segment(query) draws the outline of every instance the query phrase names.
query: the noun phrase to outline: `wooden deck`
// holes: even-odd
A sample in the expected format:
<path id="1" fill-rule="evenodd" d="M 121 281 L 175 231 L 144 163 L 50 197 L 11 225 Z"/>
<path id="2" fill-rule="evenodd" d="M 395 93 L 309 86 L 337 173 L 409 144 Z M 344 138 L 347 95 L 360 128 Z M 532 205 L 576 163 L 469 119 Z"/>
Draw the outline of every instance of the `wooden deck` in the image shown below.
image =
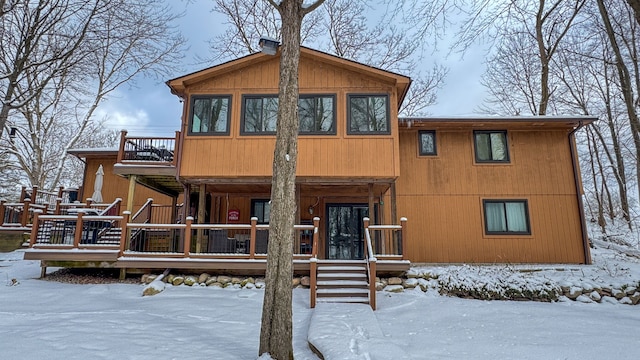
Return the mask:
<path id="1" fill-rule="evenodd" d="M 76 249 L 46 248 L 39 247 L 25 250 L 24 260 L 40 260 L 42 268 L 53 267 L 90 268 L 111 268 L 122 269 L 128 273 L 139 273 L 148 271 L 169 269 L 182 270 L 187 272 L 200 271 L 206 271 L 215 273 L 235 275 L 265 275 L 267 261 L 266 257 L 250 259 L 243 255 L 228 254 L 215 257 L 200 257 L 196 256 L 185 258 L 178 253 L 170 255 L 161 253 L 155 254 L 144 253 L 140 254 L 129 253 L 125 256 L 119 256 L 119 249 L 89 248 Z M 377 265 L 378 273 L 387 274 L 401 274 L 409 269 L 411 263 L 407 260 L 390 260 L 379 259 Z M 294 273 L 301 275 L 309 275 L 310 267 L 309 257 L 303 258 L 299 255 L 295 255 L 293 262 Z"/>

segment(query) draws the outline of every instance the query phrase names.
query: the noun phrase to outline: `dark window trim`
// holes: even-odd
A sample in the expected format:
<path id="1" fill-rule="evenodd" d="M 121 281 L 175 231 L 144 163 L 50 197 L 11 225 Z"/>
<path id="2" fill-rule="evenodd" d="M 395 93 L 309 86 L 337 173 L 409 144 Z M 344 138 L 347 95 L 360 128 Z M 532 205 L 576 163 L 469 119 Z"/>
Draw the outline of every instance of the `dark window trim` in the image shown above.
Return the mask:
<path id="1" fill-rule="evenodd" d="M 299 94 L 299 99 L 309 98 L 326 97 L 331 97 L 333 100 L 333 117 L 332 128 L 328 131 L 322 131 L 304 132 L 300 131 L 298 132 L 299 136 L 318 135 L 337 135 L 337 128 L 336 124 L 337 120 L 336 114 L 337 110 L 337 98 L 336 94 L 320 94 L 310 93 L 308 94 Z"/>
<path id="2" fill-rule="evenodd" d="M 187 134 L 190 136 L 226 136 L 230 135 L 231 122 L 232 102 L 233 99 L 231 94 L 196 94 L 190 96 L 190 103 L 189 116 L 187 120 Z M 229 108 L 227 112 L 227 127 L 225 132 L 194 132 L 192 131 L 195 100 L 200 99 L 210 99 L 212 98 L 227 98 L 229 102 Z"/>
<path id="3" fill-rule="evenodd" d="M 422 156 L 437 156 L 437 140 L 436 131 L 434 130 L 420 130 L 418 133 L 418 143 L 419 155 Z M 434 147 L 433 152 L 427 152 L 423 151 L 422 144 L 422 135 L 424 134 L 432 134 L 433 138 L 433 143 Z"/>
<path id="4" fill-rule="evenodd" d="M 250 217 L 257 217 L 254 211 L 256 202 L 257 203 L 262 203 L 264 208 L 264 205 L 269 205 L 270 207 L 270 199 L 267 199 L 258 198 L 254 199 L 251 199 L 251 204 Z M 268 221 L 264 221 L 264 219 L 258 219 L 258 224 L 269 224 L 269 219 L 266 220 Z"/>
<path id="5" fill-rule="evenodd" d="M 280 96 L 277 94 L 246 94 L 242 96 L 241 114 L 240 129 L 240 135 L 247 136 L 256 136 L 271 135 L 275 135 L 277 131 L 271 131 L 249 132 L 245 131 L 245 119 L 246 99 L 254 99 L 277 98 Z"/>
<path id="6" fill-rule="evenodd" d="M 389 94 L 385 93 L 354 93 L 350 94 L 347 94 L 347 135 L 387 135 L 391 134 L 390 104 L 390 99 Z M 351 99 L 360 97 L 386 97 L 386 109 L 387 131 L 351 131 Z"/>
<path id="7" fill-rule="evenodd" d="M 484 220 L 484 230 L 486 235 L 531 235 L 530 217 L 529 212 L 528 199 L 482 199 L 482 208 Z M 486 208 L 486 203 L 500 203 L 505 205 L 505 221 L 507 221 L 507 229 L 508 227 L 508 219 L 506 215 L 506 203 L 524 203 L 524 208 L 526 221 L 527 231 L 488 231 L 488 222 Z"/>
<path id="8" fill-rule="evenodd" d="M 498 164 L 511 163 L 510 156 L 509 139 L 507 130 L 473 130 L 473 145 L 474 149 L 475 161 L 477 163 L 485 164 L 489 163 Z M 504 160 L 483 160 L 479 159 L 478 154 L 478 150 L 476 138 L 476 134 L 490 134 L 492 133 L 500 133 L 504 134 L 505 140 L 505 146 L 506 156 Z"/>

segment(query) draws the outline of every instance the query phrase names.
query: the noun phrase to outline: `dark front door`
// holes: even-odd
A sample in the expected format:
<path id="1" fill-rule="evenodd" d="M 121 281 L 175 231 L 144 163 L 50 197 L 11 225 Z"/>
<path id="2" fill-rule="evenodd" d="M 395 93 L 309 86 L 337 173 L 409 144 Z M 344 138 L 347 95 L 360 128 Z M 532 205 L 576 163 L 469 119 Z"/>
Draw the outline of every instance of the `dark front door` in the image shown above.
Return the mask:
<path id="1" fill-rule="evenodd" d="M 368 208 L 367 204 L 327 204 L 327 255 L 327 259 L 343 259 L 347 260 L 364 258 L 364 243 L 363 239 L 364 235 L 364 228 L 362 218 L 368 216 Z"/>

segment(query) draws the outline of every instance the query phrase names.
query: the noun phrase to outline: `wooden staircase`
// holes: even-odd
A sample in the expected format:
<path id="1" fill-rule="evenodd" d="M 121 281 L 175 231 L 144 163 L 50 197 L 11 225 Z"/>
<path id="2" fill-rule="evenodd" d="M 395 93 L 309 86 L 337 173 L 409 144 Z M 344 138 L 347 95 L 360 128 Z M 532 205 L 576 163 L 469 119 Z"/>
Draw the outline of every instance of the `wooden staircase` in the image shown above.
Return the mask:
<path id="1" fill-rule="evenodd" d="M 360 303 L 369 304 L 369 287 L 367 275 L 367 265 L 365 260 L 317 260 L 317 302 L 328 303 L 326 302 L 351 303 Z"/>
<path id="2" fill-rule="evenodd" d="M 119 245 L 122 231 L 122 228 L 118 227 L 110 227 L 112 228 L 104 229 L 99 235 L 96 243 L 102 245 Z"/>

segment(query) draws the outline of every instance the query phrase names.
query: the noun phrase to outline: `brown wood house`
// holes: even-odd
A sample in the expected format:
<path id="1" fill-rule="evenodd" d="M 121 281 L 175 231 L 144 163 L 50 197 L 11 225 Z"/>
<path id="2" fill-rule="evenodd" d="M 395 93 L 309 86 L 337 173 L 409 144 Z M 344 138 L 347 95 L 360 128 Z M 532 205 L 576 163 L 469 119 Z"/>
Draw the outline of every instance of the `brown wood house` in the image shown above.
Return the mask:
<path id="1" fill-rule="evenodd" d="M 297 271 L 309 271 L 310 258 L 333 260 L 356 260 L 376 256 L 379 268 L 406 269 L 408 263 L 590 263 L 590 257 L 581 201 L 581 185 L 574 134 L 577 129 L 596 120 L 591 117 L 518 117 L 398 118 L 398 113 L 411 83 L 411 78 L 302 47 L 300 59 L 300 122 L 297 185 L 299 237 L 295 245 Z M 223 269 L 225 265 L 205 265 L 206 260 L 243 259 L 245 268 L 256 269 L 251 261 L 264 260 L 265 248 L 258 235 L 268 229 L 270 188 L 278 96 L 279 57 L 257 53 L 167 81 L 170 91 L 183 101 L 182 121 L 175 137 L 161 139 L 123 136 L 118 151 L 76 151 L 88 164 L 83 188 L 91 190 L 98 164 L 103 164 L 109 175 L 103 191 L 106 204 L 120 198 L 132 214 L 118 221 L 129 223 L 149 196 L 155 205 L 172 208 L 156 220 L 145 219 L 148 235 L 159 230 L 153 223 L 172 223 L 176 234 L 134 249 L 133 235 L 142 225 L 126 225 L 112 263 L 119 267 L 170 267 L 159 260 L 181 261 L 175 267 Z M 33 239 L 29 259 L 68 259 Z M 234 239 L 232 255 L 222 250 L 221 242 Z M 121 262 L 131 252 L 136 254 L 128 265 Z M 220 241 L 215 233 L 223 229 Z"/>

